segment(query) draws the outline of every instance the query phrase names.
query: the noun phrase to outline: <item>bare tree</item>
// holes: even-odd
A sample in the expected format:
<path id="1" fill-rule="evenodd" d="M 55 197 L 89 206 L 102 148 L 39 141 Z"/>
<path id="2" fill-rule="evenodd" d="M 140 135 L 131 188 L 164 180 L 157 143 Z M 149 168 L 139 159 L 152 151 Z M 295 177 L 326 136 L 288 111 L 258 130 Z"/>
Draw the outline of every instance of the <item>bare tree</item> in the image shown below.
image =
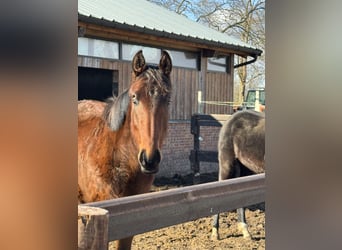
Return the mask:
<path id="1" fill-rule="evenodd" d="M 237 38 L 262 50 L 265 51 L 265 0 L 195 0 L 191 1 L 187 0 L 149 0 L 196 21 L 206 25 L 221 32 Z M 239 102 L 243 101 L 246 85 L 250 88 L 264 85 L 265 66 L 265 52 L 255 63 L 246 66 L 240 67 L 236 70 L 236 83 L 239 91 L 233 91 L 238 94 L 234 96 L 234 100 Z M 246 61 L 247 58 L 237 57 L 234 63 L 238 64 Z"/>
<path id="2" fill-rule="evenodd" d="M 188 13 L 191 8 L 192 10 L 193 1 L 185 0 L 147 0 L 149 1 L 166 8 L 169 10 L 176 12 L 176 13 L 184 15 L 188 17 L 186 13 Z"/>
<path id="3" fill-rule="evenodd" d="M 265 2 L 262 0 L 232 0 L 228 1 L 225 1 L 225 4 L 219 3 L 220 8 L 210 15 L 202 17 L 202 22 L 207 23 L 209 26 L 229 35 L 235 37 L 264 51 L 265 47 Z M 236 94 L 234 99 L 239 102 L 243 101 L 245 92 L 246 84 L 251 88 L 264 85 L 264 80 L 265 68 L 264 66 L 265 56 L 264 52 L 257 62 L 246 66 L 239 67 L 236 71 L 236 78 L 238 87 L 238 91 L 235 91 Z M 246 58 L 240 57 L 236 57 L 236 65 L 246 61 Z"/>

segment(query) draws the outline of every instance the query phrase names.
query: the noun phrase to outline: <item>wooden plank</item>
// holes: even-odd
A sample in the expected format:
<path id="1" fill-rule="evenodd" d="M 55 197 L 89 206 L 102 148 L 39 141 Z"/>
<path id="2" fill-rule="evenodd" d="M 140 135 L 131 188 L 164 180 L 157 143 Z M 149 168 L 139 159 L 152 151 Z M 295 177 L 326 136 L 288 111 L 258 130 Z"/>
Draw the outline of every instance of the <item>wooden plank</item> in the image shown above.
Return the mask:
<path id="1" fill-rule="evenodd" d="M 186 81 L 185 79 L 184 94 L 183 92 L 184 98 L 184 119 L 189 119 L 191 116 L 191 99 L 190 97 L 192 93 L 191 88 L 192 87 L 191 82 L 192 81 L 191 76 L 191 70 L 185 70 L 184 68 L 185 77 Z"/>
<path id="2" fill-rule="evenodd" d="M 218 152 L 216 151 L 210 151 L 201 150 L 197 151 L 197 156 L 199 161 L 208 162 L 217 162 L 218 164 Z"/>
<path id="3" fill-rule="evenodd" d="M 196 112 L 197 105 L 197 100 L 196 96 L 197 90 L 198 76 L 197 71 L 193 70 L 192 72 L 192 76 L 191 87 L 192 85 L 191 91 L 189 95 L 189 97 L 191 100 L 192 107 L 191 108 L 189 119 L 190 119 L 191 115 Z"/>
<path id="4" fill-rule="evenodd" d="M 207 70 L 207 57 L 204 57 L 203 54 L 205 52 L 201 51 L 200 64 L 199 78 L 198 87 L 198 91 L 201 91 L 202 98 L 203 99 L 199 101 L 204 101 L 206 96 L 206 86 L 207 78 L 206 80 Z M 206 111 L 205 105 L 202 103 L 200 103 L 198 109 L 197 113 L 205 113 Z"/>
<path id="5" fill-rule="evenodd" d="M 199 123 L 200 122 L 208 121 L 219 122 L 223 122 L 227 120 L 228 120 L 231 115 L 215 114 L 205 115 L 207 114 L 193 114 L 194 119 L 197 119 Z"/>
<path id="6" fill-rule="evenodd" d="M 229 78 L 227 79 L 228 83 L 228 88 L 227 92 L 228 94 L 228 98 L 226 98 L 230 101 L 233 101 L 234 99 L 234 64 L 234 54 L 231 54 L 228 60 L 229 68 L 228 67 L 229 71 L 228 74 Z M 227 113 L 231 114 L 233 111 L 233 107 L 229 107 L 229 112 Z"/>
<path id="7" fill-rule="evenodd" d="M 223 124 L 231 115 L 213 114 L 209 115 L 201 114 L 194 114 L 191 119 L 191 133 L 194 134 L 198 134 L 199 136 L 199 126 L 210 126 L 221 127 Z"/>
<path id="8" fill-rule="evenodd" d="M 178 106 L 178 102 L 177 89 L 179 88 L 178 73 L 177 74 L 178 69 L 176 68 L 172 70 L 171 75 L 172 92 L 171 101 L 171 119 L 176 119 L 178 118 L 178 114 L 177 110 Z"/>
<path id="9" fill-rule="evenodd" d="M 199 162 L 197 158 L 197 151 L 195 150 L 191 150 L 190 153 L 189 157 L 190 163 L 190 167 L 194 174 L 195 173 L 199 173 Z"/>
<path id="10" fill-rule="evenodd" d="M 198 122 L 199 126 L 204 126 L 217 127 L 221 127 L 224 121 L 210 120 L 199 120 Z"/>
<path id="11" fill-rule="evenodd" d="M 200 121 L 225 121 L 232 115 L 220 114 L 194 114 L 195 118 Z"/>
<path id="12" fill-rule="evenodd" d="M 108 236 L 109 214 L 107 210 L 97 207 L 91 207 L 79 205 L 78 208 L 78 250 L 108 250 Z"/>
<path id="13" fill-rule="evenodd" d="M 109 234 L 108 238 L 110 241 L 130 236 L 165 227 L 197 219 L 202 217 L 216 214 L 225 211 L 233 210 L 240 207 L 244 207 L 265 201 L 265 174 L 259 174 L 250 176 L 231 179 L 222 181 L 196 185 L 152 193 L 126 197 L 112 200 L 90 203 L 85 205 L 90 206 L 103 208 L 109 211 Z"/>
<path id="14" fill-rule="evenodd" d="M 226 80 L 226 73 L 219 75 L 220 80 L 217 87 L 216 91 L 217 97 L 217 101 L 226 101 L 225 96 L 228 94 L 224 92 L 224 88 L 227 83 Z M 224 113 L 224 106 L 218 105 L 216 105 L 216 108 L 215 113 Z"/>
<path id="15" fill-rule="evenodd" d="M 212 74 L 211 76 L 212 92 L 211 99 L 209 100 L 218 101 L 219 101 L 221 96 L 222 96 L 222 89 L 220 88 L 221 82 L 221 78 L 219 74 Z M 211 105 L 212 107 L 212 109 L 210 113 L 219 113 L 218 110 L 219 105 Z M 213 81 L 213 79 L 218 79 L 218 81 Z M 216 93 L 219 91 L 219 94 Z"/>
<path id="16" fill-rule="evenodd" d="M 179 103 L 178 101 L 178 117 L 183 120 L 184 118 L 184 98 L 184 88 L 186 83 L 185 82 L 184 75 L 185 77 L 184 70 L 185 69 L 179 69 L 178 72 L 178 83 L 180 83 L 177 93 Z"/>
<path id="17" fill-rule="evenodd" d="M 209 151 L 201 150 L 197 149 L 199 150 L 191 150 L 190 152 L 190 156 L 189 156 L 191 163 L 194 163 L 194 166 L 198 166 L 196 164 L 196 160 L 198 162 L 202 161 L 205 162 L 217 162 L 218 164 L 218 152 L 216 151 Z M 195 173 L 200 171 L 195 167 L 196 168 L 194 171 Z"/>
<path id="18" fill-rule="evenodd" d="M 238 54 L 242 56 L 248 56 L 249 54 L 243 51 L 230 49 L 231 48 L 225 48 L 218 46 L 208 45 L 186 41 L 176 40 L 171 38 L 151 35 L 142 32 L 138 32 L 130 30 L 125 30 L 116 28 L 108 27 L 101 25 L 84 22 L 79 20 L 77 26 L 85 28 L 84 36 L 93 37 L 98 37 L 113 40 L 124 41 L 132 43 L 143 43 L 160 47 L 166 47 L 178 49 L 185 49 L 191 51 L 198 51 L 204 48 L 205 49 L 215 50 L 219 53 L 227 54 L 230 53 L 234 53 Z"/>
<path id="19" fill-rule="evenodd" d="M 193 115 L 191 118 L 191 122 L 190 133 L 194 135 L 197 135 L 198 137 L 200 129 L 198 125 L 197 124 L 197 120 L 196 115 Z"/>
<path id="20" fill-rule="evenodd" d="M 231 113 L 228 105 L 215 105 L 214 103 L 217 102 L 222 102 L 231 101 L 233 100 L 228 91 L 228 85 L 232 85 L 230 82 L 230 78 L 229 74 L 225 73 L 217 72 L 209 72 L 207 73 L 206 84 L 206 95 L 204 98 L 205 102 L 206 101 L 214 102 L 211 104 L 207 103 L 205 105 L 206 109 L 206 113 L 229 114 Z"/>
<path id="21" fill-rule="evenodd" d="M 212 90 L 210 85 L 209 87 L 209 83 L 211 83 L 211 78 L 210 80 L 211 72 L 207 72 L 206 74 L 205 83 L 206 92 L 203 95 L 203 101 L 206 101 L 211 100 L 211 96 L 210 95 Z M 212 113 L 211 110 L 211 106 L 208 104 L 206 103 L 204 104 L 206 112 L 208 113 Z"/>
<path id="22" fill-rule="evenodd" d="M 233 101 L 233 99 L 229 99 L 229 93 L 228 88 L 229 90 L 228 86 L 229 87 L 228 85 L 230 85 L 229 80 L 229 76 L 227 73 L 225 76 L 225 80 L 226 80 L 224 85 L 223 87 L 223 91 L 221 92 L 225 93 L 225 94 L 222 99 L 223 101 L 227 101 L 229 100 Z M 223 106 L 222 105 L 223 109 L 222 113 L 229 114 L 230 114 L 229 110 L 230 112 L 229 106 Z"/>
<path id="23" fill-rule="evenodd" d="M 122 63 L 121 66 L 122 76 L 122 80 L 123 80 L 121 84 L 122 86 L 122 92 L 130 87 L 131 79 L 131 63 L 129 63 L 125 62 L 127 63 Z"/>

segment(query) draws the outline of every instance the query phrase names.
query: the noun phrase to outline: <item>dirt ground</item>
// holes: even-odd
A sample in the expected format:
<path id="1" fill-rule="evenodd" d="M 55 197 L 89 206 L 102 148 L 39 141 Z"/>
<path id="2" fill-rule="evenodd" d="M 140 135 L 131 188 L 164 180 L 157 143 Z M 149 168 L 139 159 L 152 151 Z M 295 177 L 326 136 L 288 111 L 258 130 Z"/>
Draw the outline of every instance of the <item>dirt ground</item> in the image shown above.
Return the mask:
<path id="1" fill-rule="evenodd" d="M 258 250 L 265 249 L 265 204 L 262 203 L 246 208 L 246 217 L 252 239 L 244 239 L 237 228 L 237 216 L 235 211 L 227 212 L 220 214 L 220 239 L 214 241 L 210 239 L 211 233 L 211 217 L 206 217 L 180 224 L 134 236 L 132 247 L 133 250 L 144 249 L 153 250 L 158 249 L 162 250 L 171 249 L 188 249 L 193 250 L 212 249 L 216 250 L 225 249 L 254 249 Z M 185 186 L 192 185 L 194 180 L 191 174 L 187 176 L 175 176 L 172 178 L 157 178 L 154 183 L 151 191 L 158 191 Z M 217 173 L 202 174 L 200 178 L 200 184 L 217 180 Z M 110 242 L 109 250 L 115 250 L 115 242 Z"/>

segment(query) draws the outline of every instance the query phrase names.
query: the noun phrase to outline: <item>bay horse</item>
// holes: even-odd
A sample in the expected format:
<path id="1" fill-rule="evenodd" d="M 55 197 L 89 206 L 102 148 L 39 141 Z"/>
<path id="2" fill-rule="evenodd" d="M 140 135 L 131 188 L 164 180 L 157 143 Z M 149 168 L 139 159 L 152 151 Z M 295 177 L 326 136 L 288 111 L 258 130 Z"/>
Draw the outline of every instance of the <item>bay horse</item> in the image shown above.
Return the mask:
<path id="1" fill-rule="evenodd" d="M 261 173 L 265 171 L 265 114 L 260 112 L 249 110 L 235 112 L 223 125 L 220 131 L 218 145 L 219 169 L 219 173 L 218 177 L 219 181 L 231 178 L 239 177 L 243 175 L 249 175 L 255 173 Z M 238 228 L 242 233 L 244 238 L 251 238 L 245 218 L 245 208 L 237 208 L 238 222 Z M 211 239 L 215 240 L 219 239 L 219 214 L 213 216 L 212 227 L 212 232 Z"/>
<path id="2" fill-rule="evenodd" d="M 172 68 L 171 58 L 166 51 L 162 51 L 159 66 L 147 65 L 141 50 L 135 54 L 132 63 L 132 78 L 130 87 L 117 97 L 108 99 L 106 103 L 92 100 L 83 100 L 78 102 L 78 197 L 79 203 L 85 203 L 111 199 L 149 192 L 155 175 L 158 171 L 161 158 L 160 150 L 167 133 L 169 114 L 168 109 L 171 93 L 171 86 L 170 75 Z M 133 237 L 118 240 L 117 249 L 130 249 Z"/>

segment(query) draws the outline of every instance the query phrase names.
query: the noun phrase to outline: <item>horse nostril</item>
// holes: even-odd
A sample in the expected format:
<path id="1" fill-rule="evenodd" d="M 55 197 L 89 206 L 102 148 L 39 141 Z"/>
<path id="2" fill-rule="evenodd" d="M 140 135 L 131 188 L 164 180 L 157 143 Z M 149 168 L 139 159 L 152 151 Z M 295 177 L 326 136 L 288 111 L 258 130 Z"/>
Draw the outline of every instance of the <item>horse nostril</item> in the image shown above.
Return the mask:
<path id="1" fill-rule="evenodd" d="M 161 155 L 159 150 L 156 150 L 153 156 L 153 162 L 158 163 L 156 164 L 160 163 L 161 159 Z"/>
<path id="2" fill-rule="evenodd" d="M 158 171 L 158 166 L 161 160 L 161 154 L 159 150 L 155 150 L 153 153 L 153 154 L 148 157 L 145 150 L 142 150 L 139 155 L 138 158 L 140 164 L 144 171 L 147 172 L 154 173 Z"/>

